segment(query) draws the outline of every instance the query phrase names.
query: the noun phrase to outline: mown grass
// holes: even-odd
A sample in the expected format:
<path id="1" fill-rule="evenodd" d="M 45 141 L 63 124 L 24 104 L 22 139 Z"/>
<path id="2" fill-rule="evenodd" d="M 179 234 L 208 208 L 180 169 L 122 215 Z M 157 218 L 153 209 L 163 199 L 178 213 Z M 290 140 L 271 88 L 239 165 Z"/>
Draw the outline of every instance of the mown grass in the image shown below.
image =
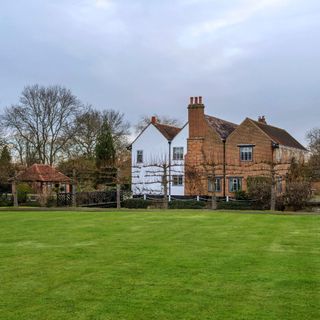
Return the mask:
<path id="1" fill-rule="evenodd" d="M 205 211 L 173 211 L 130 212 L 0 212 L 0 319 L 117 319 L 269 319 L 320 319 L 320 216 L 284 216 L 257 214 L 215 213 Z"/>

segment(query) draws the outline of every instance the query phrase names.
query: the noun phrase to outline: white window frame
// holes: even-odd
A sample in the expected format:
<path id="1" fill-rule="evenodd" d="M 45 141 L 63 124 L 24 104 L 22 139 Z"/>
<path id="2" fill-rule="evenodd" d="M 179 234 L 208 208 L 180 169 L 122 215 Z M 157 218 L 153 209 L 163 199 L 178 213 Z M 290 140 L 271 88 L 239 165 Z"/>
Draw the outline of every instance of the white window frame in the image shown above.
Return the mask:
<path id="1" fill-rule="evenodd" d="M 173 160 L 183 160 L 184 158 L 184 147 L 173 147 Z"/>
<path id="2" fill-rule="evenodd" d="M 240 177 L 229 177 L 229 192 L 234 192 L 241 191 L 242 189 L 242 178 Z"/>
<path id="3" fill-rule="evenodd" d="M 184 180 L 183 177 L 184 179 L 183 175 L 172 175 L 172 186 L 183 186 L 184 181 L 182 180 Z"/>
<path id="4" fill-rule="evenodd" d="M 244 162 L 248 162 L 253 161 L 253 146 L 240 146 L 239 151 L 240 149 L 240 161 Z"/>
<path id="5" fill-rule="evenodd" d="M 143 150 L 137 150 L 137 163 L 143 163 Z M 141 156 L 141 160 L 140 158 Z"/>

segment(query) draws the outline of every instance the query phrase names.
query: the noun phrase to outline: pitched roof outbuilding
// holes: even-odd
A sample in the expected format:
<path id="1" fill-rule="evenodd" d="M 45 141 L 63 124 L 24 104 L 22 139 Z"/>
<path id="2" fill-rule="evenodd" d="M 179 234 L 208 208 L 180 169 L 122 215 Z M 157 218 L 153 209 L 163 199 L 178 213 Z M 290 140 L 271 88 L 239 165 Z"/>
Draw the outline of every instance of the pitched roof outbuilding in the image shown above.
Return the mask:
<path id="1" fill-rule="evenodd" d="M 49 165 L 41 164 L 34 164 L 26 169 L 22 172 L 17 175 L 16 180 L 20 181 L 31 182 L 47 182 L 66 183 L 71 182 L 71 179 L 63 174 L 53 167 Z"/>
<path id="2" fill-rule="evenodd" d="M 252 121 L 263 131 L 270 137 L 272 141 L 281 145 L 294 148 L 300 149 L 306 151 L 306 148 L 303 146 L 285 130 L 280 128 L 276 127 L 257 121 L 250 119 Z"/>
<path id="3" fill-rule="evenodd" d="M 239 125 L 220 119 L 212 116 L 206 115 L 205 114 L 205 118 L 209 124 L 217 133 L 221 138 L 223 140 L 225 140 L 238 126 Z"/>

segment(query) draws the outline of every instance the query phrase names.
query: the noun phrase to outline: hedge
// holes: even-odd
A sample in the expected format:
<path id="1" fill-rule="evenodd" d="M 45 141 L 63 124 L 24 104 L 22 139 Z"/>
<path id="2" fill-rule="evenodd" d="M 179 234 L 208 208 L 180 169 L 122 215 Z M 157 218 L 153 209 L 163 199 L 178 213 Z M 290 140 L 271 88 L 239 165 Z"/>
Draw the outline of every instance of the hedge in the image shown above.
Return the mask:
<path id="1" fill-rule="evenodd" d="M 177 200 L 169 202 L 169 208 L 172 209 L 203 209 L 205 206 L 206 208 L 206 202 L 193 200 L 186 200 L 184 201 L 180 200 Z"/>

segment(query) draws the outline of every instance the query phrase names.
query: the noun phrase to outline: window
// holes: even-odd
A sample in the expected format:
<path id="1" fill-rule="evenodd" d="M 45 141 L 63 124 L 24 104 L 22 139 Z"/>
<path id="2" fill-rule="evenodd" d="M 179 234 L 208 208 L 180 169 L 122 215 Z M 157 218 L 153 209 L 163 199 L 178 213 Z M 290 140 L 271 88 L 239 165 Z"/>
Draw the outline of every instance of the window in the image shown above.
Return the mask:
<path id="1" fill-rule="evenodd" d="M 182 147 L 173 147 L 173 160 L 183 160 L 184 156 L 184 148 Z"/>
<path id="2" fill-rule="evenodd" d="M 252 161 L 253 159 L 253 147 L 251 146 L 244 146 L 240 147 L 240 160 L 243 161 Z"/>
<path id="3" fill-rule="evenodd" d="M 137 150 L 137 163 L 143 163 L 143 151 L 141 150 Z"/>
<path id="4" fill-rule="evenodd" d="M 241 190 L 242 184 L 242 178 L 235 177 L 231 177 L 230 179 L 229 177 L 229 191 L 232 192 L 236 192 Z"/>
<path id="5" fill-rule="evenodd" d="M 215 178 L 215 184 L 214 182 L 215 188 L 215 192 L 221 192 L 221 178 Z M 212 178 L 209 178 L 208 181 L 208 190 L 209 192 L 213 192 L 213 182 Z"/>
<path id="6" fill-rule="evenodd" d="M 183 184 L 183 175 L 173 175 L 172 178 L 173 186 L 182 186 Z"/>

